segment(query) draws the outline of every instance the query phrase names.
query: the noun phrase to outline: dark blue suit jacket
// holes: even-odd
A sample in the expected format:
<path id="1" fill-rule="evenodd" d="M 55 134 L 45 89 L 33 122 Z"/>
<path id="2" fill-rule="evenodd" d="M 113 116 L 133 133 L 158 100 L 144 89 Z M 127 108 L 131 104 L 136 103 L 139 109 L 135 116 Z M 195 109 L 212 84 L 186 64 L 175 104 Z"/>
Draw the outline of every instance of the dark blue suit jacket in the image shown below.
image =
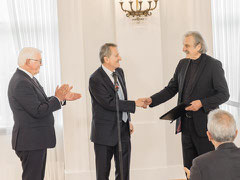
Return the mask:
<path id="1" fill-rule="evenodd" d="M 59 100 L 55 97 L 47 97 L 42 87 L 35 84 L 31 77 L 30 77 L 24 72 L 18 69 L 17 69 L 10 81 L 8 91 L 8 96 L 11 109 L 13 113 L 14 125 L 12 133 L 12 148 L 18 151 L 33 150 L 51 148 L 55 147 L 56 141 L 54 126 L 54 121 L 53 112 L 61 108 Z"/>
<path id="2" fill-rule="evenodd" d="M 91 97 L 92 103 L 92 113 L 91 136 L 91 141 L 95 143 L 103 145 L 114 146 L 118 143 L 117 126 L 117 122 L 116 105 L 114 85 L 108 76 L 102 68 L 103 67 L 99 67 L 91 76 L 89 82 L 89 89 Z M 127 100 L 127 93 L 124 75 L 122 70 L 123 69 L 119 68 L 115 70 L 118 75 L 125 98 L 125 100 L 119 100 L 119 111 L 124 112 L 135 113 L 135 102 Z M 122 113 L 120 113 L 120 119 L 122 119 Z M 129 138 L 129 131 L 128 136 Z M 130 114 L 129 117 L 130 119 Z"/>

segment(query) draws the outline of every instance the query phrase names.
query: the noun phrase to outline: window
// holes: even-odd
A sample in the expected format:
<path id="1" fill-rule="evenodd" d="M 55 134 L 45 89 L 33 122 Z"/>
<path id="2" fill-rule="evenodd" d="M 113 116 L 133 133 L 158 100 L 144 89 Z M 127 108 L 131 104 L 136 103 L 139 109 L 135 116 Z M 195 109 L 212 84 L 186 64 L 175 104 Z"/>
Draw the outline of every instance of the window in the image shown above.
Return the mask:
<path id="1" fill-rule="evenodd" d="M 212 0 L 212 13 L 213 35 L 213 41 L 214 56 L 222 62 L 229 88 L 230 92 L 230 98 L 228 102 L 221 107 L 226 110 L 231 112 L 238 121 L 240 113 L 239 109 L 240 105 L 240 10 L 239 12 L 240 6 L 240 0 Z M 236 122 L 239 124 L 239 121 Z"/>
<path id="2" fill-rule="evenodd" d="M 17 66 L 17 57 L 15 53 L 13 39 L 10 24 L 9 14 L 8 12 L 7 1 L 5 0 L 0 0 L 0 5 L 1 3 L 0 10 L 0 68 L 1 66 L 0 75 L 0 98 L 1 102 L 0 109 L 0 129 L 4 129 L 8 127 L 12 127 L 13 123 L 12 113 L 9 106 L 7 94 L 8 84 L 12 75 L 14 72 Z"/>

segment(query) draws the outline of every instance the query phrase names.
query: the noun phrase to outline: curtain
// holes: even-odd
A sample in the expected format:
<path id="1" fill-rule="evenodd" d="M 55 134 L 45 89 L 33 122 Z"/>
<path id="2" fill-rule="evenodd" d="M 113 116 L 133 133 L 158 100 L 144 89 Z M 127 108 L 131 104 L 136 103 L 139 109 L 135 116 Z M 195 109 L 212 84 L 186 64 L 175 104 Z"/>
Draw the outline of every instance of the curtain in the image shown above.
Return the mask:
<path id="1" fill-rule="evenodd" d="M 58 34 L 58 29 L 57 6 L 57 0 L 6 0 L 10 19 L 12 36 L 14 44 L 14 50 L 15 58 L 10 60 L 15 62 L 15 69 L 17 66 L 16 61 L 17 55 L 23 47 L 35 47 L 42 50 L 43 66 L 41 67 L 39 75 L 37 77 L 44 88 L 47 95 L 49 96 L 54 95 L 55 89 L 58 84 L 59 86 L 61 82 L 60 73 L 59 45 Z M 63 120 L 61 111 L 54 112 L 55 120 L 55 125 L 57 140 L 57 144 L 56 148 L 48 150 L 47 164 L 46 171 L 45 180 L 60 180 L 64 179 L 64 163 L 63 140 Z"/>
<path id="2" fill-rule="evenodd" d="M 0 72 L 0 98 L 1 102 L 0 109 L 0 157 L 0 165 L 1 169 L 0 174 L 0 179 L 4 179 L 13 180 L 18 179 L 15 177 L 21 177 L 18 170 L 14 167 L 20 167 L 20 161 L 17 161 L 17 157 L 11 149 L 11 131 L 13 124 L 12 112 L 8 104 L 8 99 L 7 94 L 8 84 L 11 77 L 16 68 L 17 59 L 14 53 L 14 45 L 11 30 L 8 13 L 7 6 L 7 0 L 0 0 L 0 5 L 1 3 L 0 10 L 0 65 L 1 69 Z M 8 164 L 5 163 L 8 162 Z"/>
<path id="3" fill-rule="evenodd" d="M 211 0 L 212 9 L 212 21 L 213 37 L 213 41 L 214 57 L 218 59 L 222 62 L 229 88 L 230 92 L 230 97 L 229 101 L 222 106 L 222 108 L 231 112 L 237 120 L 238 126 L 240 125 L 239 122 L 240 109 L 239 111 L 240 103 L 240 70 L 239 72 L 240 66 L 240 10 L 239 12 L 240 6 L 240 0 Z"/>

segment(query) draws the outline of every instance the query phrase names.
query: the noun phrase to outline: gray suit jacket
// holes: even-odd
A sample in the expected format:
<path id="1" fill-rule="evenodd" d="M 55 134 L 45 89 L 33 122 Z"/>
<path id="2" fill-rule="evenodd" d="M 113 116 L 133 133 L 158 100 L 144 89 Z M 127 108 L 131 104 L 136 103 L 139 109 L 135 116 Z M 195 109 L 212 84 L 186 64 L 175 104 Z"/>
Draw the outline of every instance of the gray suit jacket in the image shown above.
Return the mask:
<path id="1" fill-rule="evenodd" d="M 190 180 L 240 180 L 240 148 L 236 147 L 234 143 L 225 143 L 221 145 L 214 151 L 210 152 L 209 152 L 198 157 L 193 160 L 193 164 L 190 171 L 191 171 Z"/>
<path id="2" fill-rule="evenodd" d="M 52 148 L 56 145 L 56 140 L 54 126 L 54 121 L 53 112 L 61 108 L 61 105 L 56 97 L 47 97 L 43 89 L 40 84 L 38 85 L 24 72 L 18 69 L 17 69 L 10 81 L 8 91 L 9 104 L 13 113 L 14 125 L 12 133 L 12 148 L 17 151 L 36 150 L 41 149 Z"/>

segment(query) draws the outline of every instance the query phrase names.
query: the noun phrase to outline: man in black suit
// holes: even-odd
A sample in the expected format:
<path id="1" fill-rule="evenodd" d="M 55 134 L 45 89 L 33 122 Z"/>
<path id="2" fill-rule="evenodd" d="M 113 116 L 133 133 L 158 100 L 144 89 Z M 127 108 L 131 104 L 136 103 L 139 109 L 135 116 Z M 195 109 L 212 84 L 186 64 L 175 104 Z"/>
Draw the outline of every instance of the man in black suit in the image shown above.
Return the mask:
<path id="1" fill-rule="evenodd" d="M 128 100 L 125 80 L 123 71 L 120 67 L 121 58 L 118 52 L 116 44 L 106 43 L 101 47 L 100 52 L 100 59 L 102 64 L 91 76 L 89 82 L 89 89 L 91 97 L 92 103 L 92 113 L 91 136 L 91 140 L 94 144 L 96 168 L 96 174 L 97 180 L 108 180 L 110 171 L 111 161 L 112 157 L 114 156 L 116 170 L 115 173 L 116 180 L 120 180 L 118 141 L 117 119 L 115 94 L 113 72 L 117 73 L 119 90 L 118 89 L 119 106 L 121 125 L 122 156 L 123 156 L 123 180 L 129 180 L 130 158 L 131 147 L 130 136 L 130 130 L 132 130 L 132 126 L 130 122 L 130 113 L 135 113 L 135 106 L 141 107 L 146 106 L 141 98 L 136 101 L 132 101 Z"/>
<path id="2" fill-rule="evenodd" d="M 56 87 L 55 96 L 47 97 L 42 87 L 34 76 L 39 73 L 40 67 L 42 63 L 41 51 L 35 48 L 27 47 L 20 51 L 18 59 L 18 68 L 10 80 L 8 91 L 8 96 L 11 109 L 13 113 L 14 125 L 12 133 L 12 147 L 21 161 L 23 170 L 22 177 L 23 180 L 44 180 L 47 151 L 47 148 L 51 148 L 55 147 L 56 141 L 54 126 L 54 121 L 53 112 L 57 110 L 61 109 L 61 105 L 65 104 L 66 100 L 74 100 L 78 99 L 82 96 L 77 93 L 69 92 L 73 88 L 66 84 L 65 84 L 60 87 Z"/>
<path id="3" fill-rule="evenodd" d="M 208 128 L 207 135 L 209 139 L 213 144 L 216 150 L 202 155 L 198 157 L 193 160 L 193 164 L 190 171 L 190 180 L 236 180 L 240 179 L 240 150 L 233 142 L 237 134 L 236 122 L 231 114 L 223 110 L 215 110 L 210 112 L 208 118 Z"/>
<path id="4" fill-rule="evenodd" d="M 229 97 L 229 92 L 226 80 L 225 81 L 224 73 L 221 62 L 205 54 L 207 50 L 205 43 L 200 33 L 192 31 L 185 34 L 183 44 L 183 50 L 186 54 L 186 58 L 182 59 L 179 63 L 172 78 L 169 83 L 164 89 L 148 98 L 146 98 L 146 102 L 151 108 L 165 102 L 173 97 L 178 93 L 178 104 L 183 103 L 192 104 L 186 108 L 186 114 L 176 120 L 176 134 L 182 131 L 182 147 L 184 167 L 190 168 L 192 165 L 192 160 L 196 157 L 204 153 L 214 150 L 213 145 L 208 140 L 206 135 L 207 127 L 207 115 L 210 111 L 219 107 L 219 105 L 227 101 Z"/>

